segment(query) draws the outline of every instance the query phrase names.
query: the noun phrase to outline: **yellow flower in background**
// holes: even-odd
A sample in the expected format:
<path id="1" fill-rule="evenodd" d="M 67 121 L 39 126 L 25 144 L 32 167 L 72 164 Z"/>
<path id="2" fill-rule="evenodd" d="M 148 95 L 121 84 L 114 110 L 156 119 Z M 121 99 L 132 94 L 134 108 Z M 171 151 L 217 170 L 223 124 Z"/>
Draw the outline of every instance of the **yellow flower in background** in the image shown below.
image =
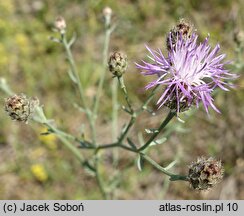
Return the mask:
<path id="1" fill-rule="evenodd" d="M 17 33 L 15 36 L 15 40 L 18 46 L 22 47 L 23 46 L 27 46 L 29 42 L 29 40 L 27 36 L 25 34 L 21 33 Z"/>
<path id="2" fill-rule="evenodd" d="M 21 33 L 19 33 L 15 35 L 15 40 L 18 46 L 24 46 L 28 45 L 28 39 L 26 35 Z"/>
<path id="3" fill-rule="evenodd" d="M 40 134 L 39 138 L 43 144 L 44 143 L 49 149 L 54 150 L 58 149 L 57 148 L 57 136 L 56 138 L 55 134 L 41 135 L 41 133 L 43 133 L 47 132 L 47 130 L 45 127 L 40 129 Z"/>
<path id="4" fill-rule="evenodd" d="M 47 181 L 48 177 L 48 175 L 43 165 L 41 164 L 35 164 L 31 166 L 31 172 L 36 179 L 41 182 L 43 182 Z"/>

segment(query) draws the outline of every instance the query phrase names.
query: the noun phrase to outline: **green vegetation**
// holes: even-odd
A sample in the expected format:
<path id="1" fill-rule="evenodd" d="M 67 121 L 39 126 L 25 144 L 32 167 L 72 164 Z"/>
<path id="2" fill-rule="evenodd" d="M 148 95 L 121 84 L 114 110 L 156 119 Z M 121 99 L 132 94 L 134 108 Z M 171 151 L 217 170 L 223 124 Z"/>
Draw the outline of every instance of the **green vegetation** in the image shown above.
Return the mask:
<path id="1" fill-rule="evenodd" d="M 156 0 L 152 1 L 140 0 L 115 1 L 111 0 L 56 1 L 46 0 L 9 0 L 0 2 L 0 77 L 4 77 L 15 92 L 38 97 L 43 105 L 48 118 L 53 118 L 59 127 L 77 136 L 82 136 L 84 130 L 86 136 L 90 137 L 88 124 L 84 125 L 87 117 L 73 105 L 79 96 L 67 75 L 68 66 L 62 46 L 50 41 L 49 37 L 57 34 L 52 31 L 54 21 L 59 14 L 66 18 L 69 38 L 74 32 L 78 38 L 72 48 L 89 104 L 97 93 L 96 86 L 102 70 L 102 56 L 104 33 L 102 11 L 105 6 L 113 8 L 113 21 L 119 23 L 111 38 L 110 51 L 121 50 L 127 53 L 129 61 L 129 68 L 124 78 L 129 93 L 136 107 L 145 100 L 147 93 L 141 91 L 147 81 L 145 77 L 139 75 L 134 63 L 145 57 L 146 50 L 143 44 L 148 43 L 152 47 L 165 49 L 165 33 L 182 17 L 190 19 L 195 25 L 202 39 L 210 32 L 212 44 L 220 43 L 223 52 L 227 53 L 227 58 L 234 61 L 235 66 L 231 66 L 235 72 L 240 74 L 240 78 L 236 81 L 238 88 L 230 92 L 216 92 L 216 105 L 221 109 L 222 115 L 212 112 L 208 118 L 201 106 L 198 111 L 192 110 L 181 116 L 185 123 L 177 123 L 177 129 L 166 143 L 150 149 L 150 155 L 160 164 L 164 166 L 176 158 L 180 161 L 173 169 L 179 173 L 186 173 L 188 169 L 184 164 L 188 164 L 199 156 L 214 156 L 224 161 L 225 177 L 221 184 L 208 193 L 195 193 L 188 185 L 177 182 L 169 183 L 168 178 L 146 162 L 142 172 L 138 170 L 132 153 L 118 149 L 119 163 L 115 174 L 111 162 L 111 153 L 107 152 L 100 171 L 107 184 L 111 181 L 118 187 L 113 194 L 113 199 L 225 199 L 244 199 L 243 177 L 244 161 L 243 133 L 244 107 L 244 96 L 243 59 L 244 33 L 243 1 L 217 0 L 211 2 L 190 0 L 182 1 L 176 0 L 172 1 Z M 68 152 L 54 135 L 40 136 L 46 129 L 34 123 L 25 124 L 11 121 L 4 113 L 4 109 L 0 109 L 1 128 L 0 133 L 0 199 L 102 199 L 96 183 L 90 172 L 81 168 L 79 162 Z M 111 115 L 112 107 L 110 91 L 113 82 L 109 71 L 105 79 L 107 89 L 102 92 L 102 104 L 99 109 L 100 117 L 96 125 L 99 143 L 111 141 Z M 136 140 L 138 132 L 145 139 L 146 134 L 144 129 L 158 126 L 168 110 L 158 110 L 152 105 L 157 115 L 153 117 L 144 113 L 139 123 L 136 124 L 131 134 Z M 118 122 L 121 128 L 129 116 L 120 109 Z M 6 95 L 0 90 L 2 104 Z M 122 94 L 120 94 L 121 103 L 125 104 Z"/>

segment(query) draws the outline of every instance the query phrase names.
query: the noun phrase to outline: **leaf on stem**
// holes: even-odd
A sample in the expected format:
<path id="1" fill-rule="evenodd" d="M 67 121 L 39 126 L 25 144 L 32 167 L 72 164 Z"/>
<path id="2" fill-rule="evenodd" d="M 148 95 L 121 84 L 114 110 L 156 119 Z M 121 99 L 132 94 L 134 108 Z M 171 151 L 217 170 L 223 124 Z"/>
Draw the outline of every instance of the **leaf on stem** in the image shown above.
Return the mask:
<path id="1" fill-rule="evenodd" d="M 69 69 L 68 72 L 68 74 L 70 78 L 73 82 L 77 84 L 78 82 L 71 69 Z"/>
<path id="2" fill-rule="evenodd" d="M 76 33 L 73 33 L 73 35 L 69 42 L 68 41 L 68 46 L 69 48 L 73 45 L 77 38 L 77 37 Z"/>
<path id="3" fill-rule="evenodd" d="M 95 176 L 96 175 L 96 171 L 94 167 L 87 161 L 84 161 L 83 166 L 85 171 L 92 176 Z"/>
<path id="4" fill-rule="evenodd" d="M 33 120 L 42 124 L 48 123 L 46 122 L 48 121 L 44 113 L 42 106 L 38 106 L 35 111 L 33 118 Z"/>
<path id="5" fill-rule="evenodd" d="M 159 132 L 158 131 L 158 129 L 145 129 L 145 131 L 147 134 L 151 134 Z"/>
<path id="6" fill-rule="evenodd" d="M 138 135 L 138 139 L 141 146 L 145 143 L 145 141 L 141 132 L 139 132 Z"/>
<path id="7" fill-rule="evenodd" d="M 50 36 L 49 39 L 50 40 L 57 43 L 61 43 L 61 40 L 52 36 Z"/>
<path id="8" fill-rule="evenodd" d="M 175 166 L 175 165 L 177 162 L 177 160 L 175 160 L 171 162 L 168 166 L 163 169 L 168 170 Z"/>
<path id="9" fill-rule="evenodd" d="M 131 114 L 131 111 L 127 109 L 124 105 L 121 106 L 122 110 L 123 110 L 127 113 Z"/>
<path id="10" fill-rule="evenodd" d="M 145 109 L 143 106 L 143 109 L 153 116 L 157 115 L 156 114 L 154 111 L 146 107 Z"/>
<path id="11" fill-rule="evenodd" d="M 88 114 L 91 114 L 91 111 L 89 110 L 84 109 L 84 108 L 79 105 L 75 103 L 72 105 L 80 111 L 80 112 Z"/>
<path id="12" fill-rule="evenodd" d="M 127 127 L 127 124 L 123 124 L 121 131 L 121 134 L 125 134 L 124 133 Z"/>
<path id="13" fill-rule="evenodd" d="M 164 137 L 163 138 L 152 141 L 149 146 L 159 145 L 162 144 L 168 140 L 166 139 L 168 138 Z"/>
<path id="14" fill-rule="evenodd" d="M 136 150 L 137 148 L 135 144 L 134 144 L 130 138 L 127 138 L 128 143 L 132 148 L 132 149 Z"/>
<path id="15" fill-rule="evenodd" d="M 139 154 L 138 158 L 137 159 L 137 166 L 139 170 L 139 171 L 143 171 L 142 170 L 144 163 L 143 157 Z"/>

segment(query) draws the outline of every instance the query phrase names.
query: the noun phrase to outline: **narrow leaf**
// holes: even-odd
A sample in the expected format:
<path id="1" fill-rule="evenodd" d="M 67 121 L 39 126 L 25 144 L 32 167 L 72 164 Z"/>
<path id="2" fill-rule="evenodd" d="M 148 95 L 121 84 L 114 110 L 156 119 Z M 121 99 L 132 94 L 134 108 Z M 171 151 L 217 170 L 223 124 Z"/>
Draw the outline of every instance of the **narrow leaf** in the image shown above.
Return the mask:
<path id="1" fill-rule="evenodd" d="M 141 155 L 139 155 L 137 161 L 137 166 L 140 172 L 141 170 L 142 172 L 143 164 L 143 157 L 142 159 Z"/>
<path id="2" fill-rule="evenodd" d="M 96 171 L 94 167 L 87 161 L 86 160 L 83 164 L 84 168 L 87 172 L 89 174 L 93 176 L 95 176 Z"/>
<path id="3" fill-rule="evenodd" d="M 73 104 L 75 108 L 77 108 L 80 112 L 87 113 L 87 111 L 83 108 L 78 105 L 78 104 L 75 103 Z"/>
<path id="4" fill-rule="evenodd" d="M 130 138 L 127 138 L 128 144 L 133 148 L 131 149 L 135 149 L 136 151 L 137 148 L 135 144 L 134 144 Z"/>
<path id="5" fill-rule="evenodd" d="M 164 143 L 164 141 L 165 143 L 167 139 L 168 138 L 164 137 L 163 138 L 155 140 L 150 143 L 150 146 L 159 145 Z"/>
<path id="6" fill-rule="evenodd" d="M 139 133 L 138 134 L 138 139 L 141 146 L 145 143 L 145 141 L 141 132 Z"/>
<path id="7" fill-rule="evenodd" d="M 78 83 L 78 82 L 71 70 L 70 68 L 68 71 L 68 74 L 70 78 L 74 83 Z"/>
<path id="8" fill-rule="evenodd" d="M 73 35 L 68 44 L 69 47 L 71 47 L 74 43 L 75 42 L 77 37 L 76 34 L 73 34 Z"/>
<path id="9" fill-rule="evenodd" d="M 149 134 L 157 133 L 159 131 L 156 129 L 145 129 L 145 132 Z"/>
<path id="10" fill-rule="evenodd" d="M 127 127 L 127 124 L 123 124 L 121 131 L 121 133 L 122 135 L 125 131 Z"/>
<path id="11" fill-rule="evenodd" d="M 171 169 L 177 162 L 177 160 L 172 161 L 167 167 L 163 168 L 166 170 L 167 170 Z"/>

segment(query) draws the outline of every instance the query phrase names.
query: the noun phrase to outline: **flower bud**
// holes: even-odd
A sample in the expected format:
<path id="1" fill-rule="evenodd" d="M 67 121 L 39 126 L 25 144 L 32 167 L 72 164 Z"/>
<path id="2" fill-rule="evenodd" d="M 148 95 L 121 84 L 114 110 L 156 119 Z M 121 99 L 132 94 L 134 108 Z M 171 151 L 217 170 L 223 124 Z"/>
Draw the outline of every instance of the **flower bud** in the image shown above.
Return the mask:
<path id="1" fill-rule="evenodd" d="M 188 177 L 190 184 L 193 189 L 200 190 L 206 190 L 211 188 L 222 180 L 223 176 L 224 170 L 222 166 L 221 161 L 216 160 L 212 158 L 207 159 L 203 157 L 200 157 L 196 162 L 192 162 L 192 163 L 189 167 L 189 172 Z"/>
<path id="2" fill-rule="evenodd" d="M 109 7 L 105 7 L 103 10 L 103 16 L 106 17 L 111 17 L 112 13 L 112 9 Z"/>
<path id="3" fill-rule="evenodd" d="M 176 26 L 172 29 L 170 31 L 167 36 L 166 41 L 167 48 L 169 51 L 172 50 L 172 49 L 176 43 L 178 39 L 178 37 L 184 37 L 182 38 L 186 40 L 186 39 L 191 37 L 192 33 L 194 32 L 193 27 L 194 27 L 193 24 L 192 24 L 184 19 L 180 19 L 180 20 Z"/>
<path id="4" fill-rule="evenodd" d="M 243 44 L 244 42 L 244 31 L 239 30 L 235 30 L 234 33 L 234 41 L 239 45 Z"/>
<path id="5" fill-rule="evenodd" d="M 127 68 L 127 57 L 124 53 L 120 52 L 113 52 L 115 53 L 111 54 L 108 62 L 109 69 L 110 71 L 114 76 L 121 77 L 125 72 Z"/>
<path id="6" fill-rule="evenodd" d="M 64 34 L 65 33 L 66 25 L 65 19 L 62 17 L 60 16 L 56 18 L 54 25 L 57 30 L 62 34 Z"/>
<path id="7" fill-rule="evenodd" d="M 105 26 L 108 27 L 109 27 L 111 21 L 112 13 L 112 9 L 109 7 L 105 7 L 103 10 L 103 15 L 105 22 Z"/>
<path id="8" fill-rule="evenodd" d="M 21 95 L 14 95 L 6 99 L 5 100 L 5 110 L 11 118 L 13 120 L 15 120 L 25 122 L 27 123 L 30 118 L 32 115 L 35 109 L 39 104 L 39 100 L 36 98 L 32 98 L 28 99 L 24 94 L 19 94 Z"/>

